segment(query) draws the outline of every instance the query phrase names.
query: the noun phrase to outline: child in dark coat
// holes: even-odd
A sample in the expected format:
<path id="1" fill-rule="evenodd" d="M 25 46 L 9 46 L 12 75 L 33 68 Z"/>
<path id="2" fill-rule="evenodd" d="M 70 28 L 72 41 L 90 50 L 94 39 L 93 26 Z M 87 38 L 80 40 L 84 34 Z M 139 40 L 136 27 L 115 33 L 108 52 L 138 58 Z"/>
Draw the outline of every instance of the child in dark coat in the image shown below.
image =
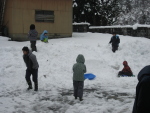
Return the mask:
<path id="1" fill-rule="evenodd" d="M 139 72 L 139 73 L 137 77 L 138 77 L 138 81 L 139 81 L 136 87 L 136 95 L 133 109 L 132 113 L 150 113 L 150 65 L 149 65 L 145 67 Z"/>
<path id="2" fill-rule="evenodd" d="M 39 65 L 35 55 L 33 54 L 32 53 L 29 49 L 28 47 L 24 47 L 22 48 L 23 54 L 23 59 L 25 63 L 27 68 L 26 71 L 26 76 L 25 77 L 27 82 L 29 86 L 27 89 L 28 90 L 32 89 L 32 83 L 30 79 L 31 73 L 32 75 L 32 76 L 34 83 L 34 87 L 35 87 L 34 91 L 38 91 L 38 71 Z"/>
<path id="3" fill-rule="evenodd" d="M 112 36 L 110 41 L 109 44 L 113 43 L 112 44 L 112 50 L 115 54 L 116 49 L 117 51 L 119 46 L 120 40 L 120 39 L 118 35 L 117 36 L 115 32 L 114 31 L 112 35 L 114 36 Z"/>
<path id="4" fill-rule="evenodd" d="M 78 96 L 81 102 L 83 99 L 82 100 L 83 94 L 84 80 L 84 73 L 86 73 L 86 67 L 84 63 L 85 63 L 85 59 L 83 55 L 79 54 L 76 60 L 76 62 L 78 63 L 74 64 L 73 69 L 73 80 L 74 92 L 74 96 L 76 100 Z"/>
<path id="5" fill-rule="evenodd" d="M 128 76 L 132 76 L 133 74 L 130 67 L 128 66 L 128 62 L 126 61 L 123 62 L 124 68 L 122 69 L 123 70 L 119 72 L 118 75 L 119 76 L 127 75 Z"/>
<path id="6" fill-rule="evenodd" d="M 37 51 L 36 45 L 36 41 L 37 39 L 38 33 L 35 28 L 35 25 L 33 24 L 30 25 L 30 30 L 28 34 L 28 37 L 30 41 L 31 45 L 32 51 Z"/>

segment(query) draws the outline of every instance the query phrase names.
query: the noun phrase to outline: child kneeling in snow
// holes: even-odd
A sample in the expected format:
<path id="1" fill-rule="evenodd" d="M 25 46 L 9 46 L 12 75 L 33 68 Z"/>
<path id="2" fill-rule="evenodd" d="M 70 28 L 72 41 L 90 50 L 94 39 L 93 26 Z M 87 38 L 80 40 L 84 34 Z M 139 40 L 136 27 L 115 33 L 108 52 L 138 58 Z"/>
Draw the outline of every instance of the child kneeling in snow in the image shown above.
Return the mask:
<path id="1" fill-rule="evenodd" d="M 76 60 L 77 63 L 73 65 L 73 80 L 74 92 L 74 96 L 76 100 L 78 96 L 81 102 L 83 99 L 82 100 L 83 94 L 84 80 L 84 73 L 86 73 L 86 67 L 84 63 L 85 63 L 85 59 L 83 55 L 79 54 Z"/>
<path id="2" fill-rule="evenodd" d="M 124 68 L 122 69 L 123 70 L 118 73 L 118 77 L 126 75 L 127 76 L 133 76 L 133 74 L 129 66 L 128 67 L 128 62 L 126 61 L 123 62 Z"/>
<path id="3" fill-rule="evenodd" d="M 48 41 L 48 35 L 47 37 L 48 31 L 46 30 L 44 30 L 42 34 L 40 36 L 40 40 L 43 42 L 47 43 Z"/>

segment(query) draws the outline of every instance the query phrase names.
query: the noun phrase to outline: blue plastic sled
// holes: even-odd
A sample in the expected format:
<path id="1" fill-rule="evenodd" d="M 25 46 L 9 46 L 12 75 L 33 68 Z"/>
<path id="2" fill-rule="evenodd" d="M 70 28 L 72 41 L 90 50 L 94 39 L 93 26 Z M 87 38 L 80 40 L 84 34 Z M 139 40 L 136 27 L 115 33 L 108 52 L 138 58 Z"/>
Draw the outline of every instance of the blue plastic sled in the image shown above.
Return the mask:
<path id="1" fill-rule="evenodd" d="M 84 78 L 86 79 L 93 80 L 96 76 L 94 74 L 90 73 L 86 74 L 84 74 Z"/>

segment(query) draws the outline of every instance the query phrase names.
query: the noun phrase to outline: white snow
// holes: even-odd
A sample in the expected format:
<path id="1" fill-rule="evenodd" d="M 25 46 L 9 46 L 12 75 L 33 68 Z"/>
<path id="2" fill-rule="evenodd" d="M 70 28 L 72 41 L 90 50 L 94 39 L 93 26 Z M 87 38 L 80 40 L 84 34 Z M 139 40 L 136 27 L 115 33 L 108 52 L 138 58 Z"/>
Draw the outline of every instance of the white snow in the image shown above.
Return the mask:
<path id="1" fill-rule="evenodd" d="M 88 25 L 89 27 L 90 23 L 84 22 L 78 23 L 74 22 L 73 25 Z"/>
<path id="2" fill-rule="evenodd" d="M 26 68 L 22 56 L 22 46 L 30 46 L 29 41 L 23 42 L 6 41 L 9 39 L 4 37 L 0 37 L 0 60 L 1 58 L 0 67 L 0 113 L 67 113 L 131 113 L 134 101 L 136 84 L 139 82 L 136 77 L 128 77 L 120 78 L 116 77 L 118 71 L 123 68 L 122 61 L 127 60 L 135 76 L 137 76 L 138 72 L 145 66 L 150 64 L 150 40 L 145 38 L 140 37 L 120 36 L 121 41 L 119 49 L 116 53 L 112 52 L 109 43 L 111 36 L 110 34 L 90 33 L 73 33 L 73 38 L 56 39 L 52 39 L 46 44 L 39 41 L 37 42 L 37 46 L 38 52 L 33 52 L 37 57 L 40 66 L 39 71 L 39 75 L 38 79 L 39 83 L 39 92 L 30 91 L 26 91 L 27 85 L 25 79 L 25 72 Z M 72 77 L 72 65 L 76 62 L 76 58 L 78 54 L 83 54 L 86 60 L 87 72 L 95 74 L 97 76 L 95 80 L 85 80 L 83 101 L 81 102 L 78 100 L 74 100 L 73 94 Z"/>
<path id="3" fill-rule="evenodd" d="M 75 1 L 73 4 L 73 7 L 77 7 L 78 5 Z"/>
<path id="4" fill-rule="evenodd" d="M 133 28 L 135 30 L 139 27 L 143 27 L 150 28 L 150 25 L 142 24 L 137 24 L 133 25 L 121 25 L 107 26 L 91 26 L 88 28 L 92 29 L 103 28 Z"/>
<path id="5" fill-rule="evenodd" d="M 137 23 L 133 25 L 133 29 L 135 30 L 139 27 L 145 27 L 150 28 L 150 25 L 143 24 L 139 24 Z"/>
<path id="6" fill-rule="evenodd" d="M 115 25 L 113 26 L 92 26 L 88 27 L 91 29 L 104 28 L 132 28 L 132 26 L 130 25 L 122 25 L 124 26 L 120 25 Z"/>
<path id="7" fill-rule="evenodd" d="M 84 12 L 83 10 L 81 14 L 84 14 Z"/>
<path id="8" fill-rule="evenodd" d="M 139 24 L 134 24 L 133 27 L 134 31 L 135 30 L 137 29 Z"/>

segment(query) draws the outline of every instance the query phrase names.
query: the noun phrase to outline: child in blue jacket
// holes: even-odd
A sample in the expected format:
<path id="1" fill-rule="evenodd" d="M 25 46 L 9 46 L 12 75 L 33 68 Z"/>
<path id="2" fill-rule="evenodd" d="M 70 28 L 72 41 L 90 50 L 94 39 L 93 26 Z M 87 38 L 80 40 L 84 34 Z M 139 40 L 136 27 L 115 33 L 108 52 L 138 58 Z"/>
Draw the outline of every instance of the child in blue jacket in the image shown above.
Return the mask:
<path id="1" fill-rule="evenodd" d="M 47 30 L 44 30 L 42 34 L 40 36 L 40 40 L 43 42 L 48 43 L 48 34 L 47 36 L 48 32 Z"/>

